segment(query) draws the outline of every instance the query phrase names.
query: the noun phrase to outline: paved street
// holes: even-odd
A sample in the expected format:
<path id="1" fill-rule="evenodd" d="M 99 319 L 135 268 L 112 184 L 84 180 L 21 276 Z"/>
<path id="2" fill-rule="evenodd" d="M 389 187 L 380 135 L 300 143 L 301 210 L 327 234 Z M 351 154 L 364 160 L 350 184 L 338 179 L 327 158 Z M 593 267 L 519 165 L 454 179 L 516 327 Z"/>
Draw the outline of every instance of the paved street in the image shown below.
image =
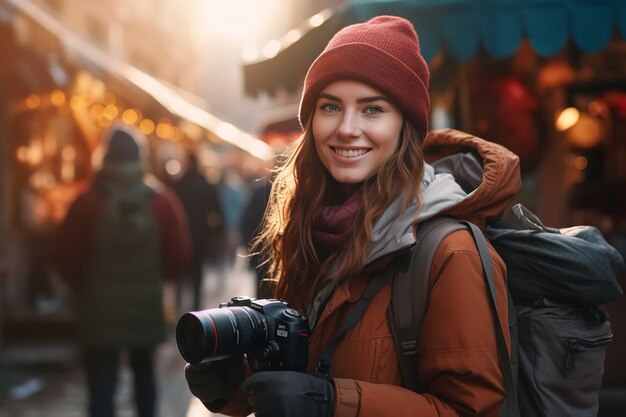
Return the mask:
<path id="1" fill-rule="evenodd" d="M 86 392 L 76 346 L 66 343 L 51 343 L 47 345 L 35 345 L 31 344 L 0 350 L 0 417 L 85 417 Z M 190 395 L 183 377 L 184 362 L 177 349 L 173 331 L 167 341 L 159 347 L 157 361 L 159 380 L 159 417 L 196 417 L 219 416 L 208 412 L 201 403 Z M 235 295 L 252 295 L 255 279 L 252 273 L 248 270 L 244 259 L 237 259 L 233 267 L 223 274 L 227 279 L 222 293 L 218 294 L 217 290 L 220 286 L 218 274 L 213 269 L 206 272 L 204 287 L 204 308 L 217 307 L 220 302 L 225 302 Z M 126 366 L 122 365 L 119 374 L 118 392 L 116 397 L 117 417 L 135 417 L 132 399 L 132 374 Z M 183 307 L 188 300 L 183 300 Z"/>

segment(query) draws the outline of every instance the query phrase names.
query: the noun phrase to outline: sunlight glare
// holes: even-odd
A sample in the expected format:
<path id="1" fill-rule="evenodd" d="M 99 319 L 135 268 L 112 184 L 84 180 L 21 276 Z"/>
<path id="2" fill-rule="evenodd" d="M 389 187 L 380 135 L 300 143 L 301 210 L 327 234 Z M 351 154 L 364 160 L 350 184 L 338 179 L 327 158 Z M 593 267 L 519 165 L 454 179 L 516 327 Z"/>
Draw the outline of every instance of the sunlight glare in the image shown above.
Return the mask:
<path id="1" fill-rule="evenodd" d="M 295 42 L 299 40 L 302 35 L 301 32 L 297 29 L 291 29 L 285 36 L 285 41 L 286 41 L 290 44 Z"/>
<path id="2" fill-rule="evenodd" d="M 259 59 L 259 52 L 255 45 L 244 45 L 242 48 L 242 57 L 245 63 L 246 62 L 251 62 L 255 61 Z"/>
<path id="3" fill-rule="evenodd" d="M 257 0 L 202 0 L 195 4 L 196 17 L 201 17 L 203 21 L 200 26 L 205 35 L 211 33 L 224 35 L 236 38 L 245 39 L 257 32 L 265 17 L 263 13 L 259 13 L 259 5 Z"/>
<path id="4" fill-rule="evenodd" d="M 264 46 L 262 51 L 264 56 L 267 58 L 271 58 L 277 55 L 281 48 L 281 42 L 278 40 L 271 40 Z"/>

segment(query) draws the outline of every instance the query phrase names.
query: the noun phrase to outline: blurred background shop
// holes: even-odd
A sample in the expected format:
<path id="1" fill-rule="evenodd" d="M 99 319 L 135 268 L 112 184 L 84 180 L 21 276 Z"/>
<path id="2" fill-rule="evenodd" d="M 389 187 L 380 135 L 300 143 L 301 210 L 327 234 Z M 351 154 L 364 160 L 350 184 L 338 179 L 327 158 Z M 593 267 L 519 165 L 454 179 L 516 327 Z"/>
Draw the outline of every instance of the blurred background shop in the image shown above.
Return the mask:
<path id="1" fill-rule="evenodd" d="M 166 183 L 182 174 L 186 149 L 196 150 L 202 171 L 211 182 L 218 185 L 234 179 L 245 184 L 242 193 L 253 190 L 252 179 L 265 175 L 275 156 L 301 132 L 296 118 L 301 85 L 307 68 L 333 34 L 343 26 L 385 13 L 404 16 L 414 23 L 431 70 L 431 128 L 454 127 L 503 144 L 521 156 L 524 184 L 519 200 L 540 215 L 547 225 L 593 224 L 618 246 L 626 237 L 626 0 L 185 0 L 98 0 L 0 0 L 0 183 L 0 355 L 17 340 L 40 338 L 71 340 L 73 318 L 68 291 L 46 265 L 47 238 L 64 216 L 70 202 L 92 177 L 92 161 L 97 159 L 104 129 L 117 121 L 135 125 L 149 137 L 151 172 Z M 615 318 L 607 380 L 626 388 L 626 363 L 614 359 L 626 354 L 626 331 Z M 608 307 L 613 315 L 626 314 L 622 304 Z"/>

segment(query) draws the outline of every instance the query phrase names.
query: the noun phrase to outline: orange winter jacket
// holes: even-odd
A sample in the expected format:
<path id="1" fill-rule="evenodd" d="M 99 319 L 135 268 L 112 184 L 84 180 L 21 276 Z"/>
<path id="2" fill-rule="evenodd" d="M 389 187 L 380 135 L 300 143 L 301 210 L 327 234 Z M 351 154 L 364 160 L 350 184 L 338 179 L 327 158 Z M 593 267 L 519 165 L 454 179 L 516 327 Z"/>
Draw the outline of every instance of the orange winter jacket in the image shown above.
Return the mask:
<path id="1" fill-rule="evenodd" d="M 436 251 L 430 276 L 429 302 L 419 342 L 420 356 L 419 378 L 423 393 L 416 393 L 402 387 L 402 380 L 387 315 L 391 299 L 392 280 L 388 279 L 385 286 L 374 296 L 361 320 L 342 337 L 332 356 L 330 373 L 336 394 L 333 417 L 363 417 L 386 416 L 402 417 L 467 416 L 497 417 L 504 399 L 504 380 L 499 361 L 494 327 L 495 323 L 491 310 L 479 255 L 469 231 L 461 230 L 446 237 Z M 487 219 L 501 216 L 521 185 L 518 158 L 505 148 L 464 133 L 448 129 L 429 133 L 424 144 L 427 162 L 435 167 L 442 161 L 444 171 L 456 173 L 460 164 L 445 163 L 453 154 L 473 157 L 481 171 L 474 185 L 463 185 L 464 195 L 441 208 L 440 201 L 445 195 L 435 198 L 429 215 L 444 213 L 470 220 L 482 227 Z M 336 334 L 366 287 L 369 279 L 390 259 L 406 251 L 406 247 L 389 252 L 368 264 L 358 278 L 335 288 L 319 317 L 311 334 L 308 372 L 312 373 L 324 350 Z M 503 323 L 507 323 L 507 300 L 505 290 L 506 268 L 498 254 L 490 247 L 497 292 L 498 310 Z M 245 396 L 241 392 L 221 413 L 244 416 L 251 411 L 245 403 Z M 466 160 L 461 168 L 470 166 Z M 420 227 L 418 218 L 414 227 Z"/>

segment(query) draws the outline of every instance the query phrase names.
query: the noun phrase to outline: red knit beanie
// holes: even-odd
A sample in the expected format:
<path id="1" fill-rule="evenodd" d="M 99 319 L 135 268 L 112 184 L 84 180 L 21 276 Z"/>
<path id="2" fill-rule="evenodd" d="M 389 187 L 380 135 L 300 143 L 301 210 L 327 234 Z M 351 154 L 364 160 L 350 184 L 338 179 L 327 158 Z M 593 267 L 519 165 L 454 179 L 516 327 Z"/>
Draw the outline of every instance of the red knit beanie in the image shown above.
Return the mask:
<path id="1" fill-rule="evenodd" d="M 324 50 L 311 65 L 305 79 L 299 114 L 300 124 L 305 127 L 314 107 L 319 94 L 330 83 L 340 80 L 355 80 L 363 82 L 381 91 L 401 109 L 406 117 L 413 123 L 423 138 L 428 130 L 428 118 L 430 103 L 428 90 L 429 80 L 429 69 L 421 54 L 417 35 L 411 23 L 406 19 L 394 16 L 378 16 L 366 22 L 348 26 L 339 31 L 329 42 Z"/>

